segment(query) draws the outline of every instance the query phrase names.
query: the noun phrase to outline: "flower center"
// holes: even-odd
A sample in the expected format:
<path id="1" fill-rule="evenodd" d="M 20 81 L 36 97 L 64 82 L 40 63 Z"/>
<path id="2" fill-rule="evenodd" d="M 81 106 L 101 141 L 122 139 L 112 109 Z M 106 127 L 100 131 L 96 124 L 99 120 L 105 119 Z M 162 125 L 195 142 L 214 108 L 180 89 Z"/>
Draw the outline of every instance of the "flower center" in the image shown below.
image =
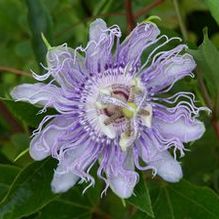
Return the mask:
<path id="1" fill-rule="evenodd" d="M 116 133 L 115 129 L 116 125 L 121 123 L 125 123 L 125 128 L 120 134 L 120 143 L 121 149 L 125 151 L 128 147 L 132 145 L 136 139 L 138 135 L 138 131 L 137 124 L 135 124 L 138 117 L 147 117 L 151 115 L 151 112 L 137 105 L 136 96 L 139 95 L 144 96 L 142 91 L 139 91 L 138 87 L 134 84 L 129 87 L 121 85 L 117 85 L 113 85 L 108 87 L 100 90 L 99 98 L 98 107 L 102 116 L 102 130 L 108 137 L 112 139 L 116 137 Z M 144 103 L 144 99 L 140 102 Z"/>
<path id="2" fill-rule="evenodd" d="M 141 83 L 140 79 L 136 78 L 133 78 L 133 74 L 130 74 L 126 68 L 113 69 L 109 69 L 104 72 L 98 77 L 93 77 L 87 81 L 81 94 L 81 104 L 80 106 L 82 110 L 80 117 L 81 117 L 80 122 L 83 126 L 85 130 L 89 132 L 92 140 L 99 142 L 99 141 L 104 142 L 119 141 L 120 148 L 125 151 L 127 147 L 131 146 L 139 135 L 141 125 L 143 125 L 150 128 L 152 115 L 152 107 L 147 101 L 147 92 Z"/>
<path id="3" fill-rule="evenodd" d="M 112 98 L 112 103 L 108 97 L 109 102 L 105 105 L 103 105 L 101 110 L 100 113 L 102 113 L 107 116 L 107 117 L 104 122 L 105 126 L 106 125 L 114 124 L 115 126 L 120 123 L 124 122 L 126 117 L 130 119 L 132 114 L 133 116 L 133 112 L 129 109 L 125 108 L 125 104 L 129 105 L 130 107 L 136 105 L 133 103 L 128 101 L 132 100 L 129 97 L 133 96 L 131 89 L 128 88 L 121 85 L 115 85 L 115 84 L 110 87 L 109 87 L 105 90 L 100 91 L 100 95 L 107 95 Z M 113 100 L 118 102 L 114 104 Z"/>

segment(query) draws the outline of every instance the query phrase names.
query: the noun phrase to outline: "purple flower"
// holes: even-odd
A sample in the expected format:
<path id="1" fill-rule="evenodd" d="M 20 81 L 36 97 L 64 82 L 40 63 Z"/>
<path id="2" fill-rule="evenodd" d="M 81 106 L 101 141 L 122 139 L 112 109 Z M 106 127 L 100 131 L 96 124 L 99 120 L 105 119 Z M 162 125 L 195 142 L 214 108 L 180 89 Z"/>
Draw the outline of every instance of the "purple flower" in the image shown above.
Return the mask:
<path id="1" fill-rule="evenodd" d="M 23 84 L 14 88 L 10 95 L 17 101 L 24 101 L 43 106 L 42 113 L 49 107 L 55 108 L 59 114 L 46 116 L 40 124 L 38 129 L 34 131 L 32 140 L 30 144 L 30 154 L 33 159 L 38 160 L 51 156 L 60 161 L 51 182 L 52 190 L 56 193 L 67 191 L 79 181 L 89 182 L 89 186 L 95 183 L 94 179 L 89 173 L 93 165 L 98 161 L 99 165 L 97 176 L 106 182 L 106 188 L 103 192 L 109 187 L 121 198 L 128 198 L 133 194 L 133 190 L 138 181 L 138 174 L 135 169 L 144 170 L 153 169 L 153 175 L 157 174 L 168 182 L 178 182 L 182 177 L 182 169 L 176 158 L 176 150 L 183 156 L 185 148 L 183 144 L 200 138 L 205 131 L 204 124 L 196 119 L 202 109 L 206 111 L 206 107 L 195 107 L 194 102 L 194 95 L 189 92 L 180 92 L 167 98 L 166 94 L 176 81 L 186 76 L 193 76 L 192 72 L 196 66 L 192 56 L 184 52 L 186 45 L 180 45 L 168 51 L 161 51 L 163 46 L 178 38 L 169 38 L 164 35 L 159 36 L 160 32 L 156 25 L 150 22 L 145 22 L 138 25 L 122 43 L 120 43 L 121 31 L 117 25 L 108 28 L 103 20 L 99 19 L 90 24 L 90 40 L 85 48 L 79 47 L 74 50 L 65 45 L 49 48 L 47 55 L 47 73 L 43 75 L 32 74 L 39 81 L 43 81 L 49 78 L 53 79 L 48 83 Z M 143 52 L 152 45 L 161 42 L 148 56 L 147 60 L 141 61 Z"/>

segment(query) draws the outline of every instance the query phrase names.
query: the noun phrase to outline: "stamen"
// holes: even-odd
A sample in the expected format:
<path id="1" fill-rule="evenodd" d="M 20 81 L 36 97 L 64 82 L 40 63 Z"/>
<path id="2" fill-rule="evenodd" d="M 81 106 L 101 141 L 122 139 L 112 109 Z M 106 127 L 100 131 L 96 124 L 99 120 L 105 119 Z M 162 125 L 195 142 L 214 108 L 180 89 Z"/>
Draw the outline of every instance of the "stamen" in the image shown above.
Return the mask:
<path id="1" fill-rule="evenodd" d="M 128 126 L 127 129 L 126 133 L 128 137 L 130 137 L 132 133 L 131 121 L 129 119 L 127 126 Z"/>
<path id="2" fill-rule="evenodd" d="M 130 102 L 134 102 L 135 94 L 135 86 L 131 86 L 130 90 L 129 95 L 128 101 Z"/>
<path id="3" fill-rule="evenodd" d="M 149 113 L 148 111 L 144 109 L 140 109 L 139 111 L 139 115 L 145 116 L 149 116 L 150 115 L 150 111 Z"/>
<path id="4" fill-rule="evenodd" d="M 122 112 L 120 111 L 118 111 L 116 112 L 105 120 L 104 123 L 106 125 L 108 125 L 116 121 L 116 119 L 121 118 L 119 117 L 123 116 Z"/>

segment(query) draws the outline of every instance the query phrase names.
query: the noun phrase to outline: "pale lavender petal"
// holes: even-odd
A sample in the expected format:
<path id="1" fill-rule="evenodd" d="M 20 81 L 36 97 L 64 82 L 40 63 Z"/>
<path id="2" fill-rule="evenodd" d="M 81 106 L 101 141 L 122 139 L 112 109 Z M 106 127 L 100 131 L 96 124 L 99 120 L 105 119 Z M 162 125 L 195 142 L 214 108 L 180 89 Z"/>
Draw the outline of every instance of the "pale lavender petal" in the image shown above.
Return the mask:
<path id="1" fill-rule="evenodd" d="M 80 178 L 79 173 L 79 171 L 83 171 L 80 168 L 77 172 L 76 167 L 74 164 L 80 163 L 77 161 L 81 159 L 79 158 L 85 153 L 87 146 L 88 145 L 84 144 L 78 146 L 76 145 L 71 147 L 70 148 L 68 144 L 65 148 L 66 152 L 63 153 L 59 159 L 60 160 L 58 166 L 55 171 L 54 174 L 51 184 L 52 191 L 55 193 L 62 193 L 67 191 L 71 188 L 77 183 Z M 62 148 L 61 151 L 63 150 Z"/>
<path id="2" fill-rule="evenodd" d="M 129 172 L 131 173 L 125 172 L 127 173 L 119 174 L 121 175 L 112 176 L 109 178 L 110 186 L 112 190 L 115 194 L 121 198 L 125 199 L 131 197 L 133 193 L 134 188 L 137 182 L 136 178 L 136 174 Z"/>
<path id="3" fill-rule="evenodd" d="M 190 121 L 186 121 L 185 118 L 182 117 L 176 121 L 172 123 L 170 123 L 157 119 L 154 120 L 154 122 L 158 128 L 158 129 L 162 135 L 170 138 L 172 137 L 176 137 L 180 139 L 183 142 L 188 143 L 188 142 L 197 140 L 202 137 L 202 136 L 205 131 L 205 127 L 203 123 L 197 120 L 196 120 L 192 122 Z"/>
<path id="4" fill-rule="evenodd" d="M 64 142 L 66 143 L 62 145 L 58 151 L 57 155 L 57 159 L 59 159 L 59 165 L 55 173 L 54 178 L 51 185 L 54 187 L 53 190 L 59 190 L 58 192 L 64 192 L 71 188 L 76 183 L 78 179 L 81 179 L 81 182 L 84 181 L 91 183 L 87 187 L 94 186 L 95 181 L 93 177 L 91 176 L 89 172 L 91 168 L 96 162 L 98 158 L 101 151 L 100 146 L 95 144 L 91 144 L 91 142 L 88 138 L 87 133 L 71 141 L 68 138 L 67 142 L 65 137 Z M 67 186 L 63 181 L 63 186 L 66 185 L 62 191 L 58 189 L 58 185 L 54 184 L 54 180 L 61 175 L 68 178 Z"/>
<path id="5" fill-rule="evenodd" d="M 182 55 L 178 54 L 185 48 L 183 45 L 180 45 L 178 46 L 172 50 L 164 52 L 163 54 L 159 56 L 155 62 L 149 67 L 146 70 L 142 75 L 141 77 L 143 82 L 147 88 L 153 92 L 157 92 L 171 85 L 182 78 L 188 75 L 191 75 L 192 71 L 196 68 L 196 64 L 192 56 L 186 53 Z"/>
<path id="6" fill-rule="evenodd" d="M 149 162 L 148 165 L 155 169 L 156 173 L 165 180 L 172 183 L 178 182 L 183 176 L 182 170 L 181 166 L 178 161 L 173 158 L 168 151 L 165 151 L 158 153 L 156 157 L 154 157 L 154 161 Z"/>
<path id="7" fill-rule="evenodd" d="M 34 75 L 37 80 L 43 80 L 47 79 L 50 75 L 55 79 L 62 88 L 67 89 L 73 89 L 73 87 L 82 84 L 85 79 L 88 75 L 87 71 L 84 64 L 84 57 L 81 56 L 77 51 L 72 49 L 67 46 L 67 44 L 65 44 L 49 49 L 46 57 L 48 66 L 47 68 L 48 72 L 44 75 Z"/>
<path id="8" fill-rule="evenodd" d="M 111 52 L 114 42 L 115 39 L 120 37 L 121 33 L 119 28 L 120 27 L 116 26 L 109 28 L 107 28 L 106 23 L 101 19 L 96 19 L 95 21 L 91 23 L 90 28 L 90 39 L 86 53 L 86 65 L 90 72 L 90 73 L 95 74 L 99 73 L 105 70 L 105 67 L 112 64 L 112 56 Z"/>
<path id="9" fill-rule="evenodd" d="M 133 156 L 131 152 L 130 151 L 125 153 L 120 151 L 117 151 L 114 158 L 111 161 L 106 168 L 106 173 L 109 184 L 113 192 L 121 198 L 129 198 L 133 193 L 134 188 L 138 181 L 138 174 L 134 171 L 134 167 Z"/>
<path id="10" fill-rule="evenodd" d="M 31 157 L 35 160 L 41 160 L 52 154 L 56 154 L 52 151 L 58 151 L 62 145 L 62 140 L 65 139 L 67 134 L 70 134 L 71 130 L 75 130 L 72 128 L 76 125 L 75 124 L 74 118 L 63 116 L 56 116 L 56 118 L 49 122 L 46 126 L 46 127 L 41 130 L 41 126 L 44 124 L 40 124 L 38 132 L 37 132 L 33 138 L 30 143 L 30 150 L 29 150 Z"/>
<path id="11" fill-rule="evenodd" d="M 160 153 L 161 150 L 166 150 L 164 146 L 165 145 L 161 145 L 157 138 L 154 136 L 152 131 L 149 133 L 145 132 L 142 132 L 141 136 L 139 138 L 136 142 L 136 147 L 138 150 L 139 155 L 145 163 L 147 163 L 156 159 L 157 154 Z"/>
<path id="12" fill-rule="evenodd" d="M 74 105 L 78 105 L 78 103 L 73 100 L 69 100 L 66 95 L 62 92 L 61 88 L 53 84 L 36 83 L 34 84 L 24 84 L 16 86 L 10 93 L 13 99 L 17 101 L 21 101 L 28 102 L 32 104 L 36 104 L 40 106 L 44 106 L 45 108 L 50 107 L 54 108 L 59 112 L 64 112 L 69 111 L 73 112 L 78 108 Z"/>
<path id="13" fill-rule="evenodd" d="M 138 152 L 138 154 L 147 165 L 147 166 L 144 167 L 140 166 L 139 161 L 136 164 L 138 168 L 143 170 L 143 169 L 147 170 L 148 169 L 153 169 L 155 174 L 157 174 L 165 180 L 169 182 L 178 182 L 182 177 L 182 170 L 180 165 L 178 161 L 173 158 L 165 147 L 166 146 L 159 142 L 159 140 L 154 135 L 152 130 L 149 132 L 145 131 L 136 143 L 136 148 Z"/>
<path id="14" fill-rule="evenodd" d="M 202 136 L 205 131 L 205 128 L 204 123 L 196 119 L 191 117 L 190 112 L 183 109 L 179 106 L 177 111 L 175 113 L 170 111 L 170 112 L 166 111 L 166 112 L 162 110 L 162 111 L 155 113 L 153 120 L 153 127 L 156 127 L 161 134 L 161 135 L 166 137 L 167 138 L 177 138 L 181 141 L 187 143 L 198 139 Z"/>
<path id="15" fill-rule="evenodd" d="M 53 106 L 53 105 L 57 98 L 61 98 L 61 94 L 60 90 L 57 86 L 49 84 L 37 83 L 33 84 L 24 84 L 16 86 L 10 93 L 13 99 L 17 101 L 23 101 L 28 102 L 32 104 L 38 104 L 43 106 L 47 105 L 48 106 Z"/>
<path id="16" fill-rule="evenodd" d="M 104 33 L 104 32 L 107 28 L 107 26 L 104 20 L 100 19 L 96 19 L 95 21 L 90 24 L 89 35 L 89 40 L 93 40 L 97 42 L 98 42 L 102 33 Z"/>
<path id="17" fill-rule="evenodd" d="M 61 172 L 63 171 L 61 165 L 60 167 L 59 165 L 55 171 L 51 184 L 52 191 L 55 193 L 62 193 L 67 191 L 75 185 L 79 179 L 79 177 L 71 172 L 70 171 L 66 172 Z"/>
<path id="18" fill-rule="evenodd" d="M 160 33 L 160 32 L 157 26 L 153 23 L 148 22 L 150 23 L 142 23 L 138 24 L 130 34 L 124 41 L 121 45 L 119 50 L 118 51 L 118 62 L 124 65 L 128 64 L 128 63 L 133 65 L 137 64 L 141 57 L 142 53 L 146 48 L 154 43 L 157 37 Z"/>

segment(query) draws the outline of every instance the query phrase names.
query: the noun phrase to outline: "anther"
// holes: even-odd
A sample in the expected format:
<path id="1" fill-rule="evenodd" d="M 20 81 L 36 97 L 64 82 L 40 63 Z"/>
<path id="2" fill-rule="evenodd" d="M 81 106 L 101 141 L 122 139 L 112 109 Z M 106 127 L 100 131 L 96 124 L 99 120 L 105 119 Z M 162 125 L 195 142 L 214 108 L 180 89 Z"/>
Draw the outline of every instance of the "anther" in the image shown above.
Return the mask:
<path id="1" fill-rule="evenodd" d="M 114 122 L 115 122 L 115 120 L 121 117 L 122 116 L 123 116 L 122 112 L 120 111 L 116 111 L 118 112 L 114 112 L 113 115 L 112 115 L 105 120 L 104 123 L 105 125 L 109 125 Z"/>
<path id="2" fill-rule="evenodd" d="M 140 109 L 139 111 L 139 115 L 145 116 L 149 116 L 150 114 L 150 112 L 144 109 Z"/>
<path id="3" fill-rule="evenodd" d="M 130 137 L 132 133 L 131 121 L 129 119 L 127 125 L 127 130 L 125 132 L 126 136 Z"/>

